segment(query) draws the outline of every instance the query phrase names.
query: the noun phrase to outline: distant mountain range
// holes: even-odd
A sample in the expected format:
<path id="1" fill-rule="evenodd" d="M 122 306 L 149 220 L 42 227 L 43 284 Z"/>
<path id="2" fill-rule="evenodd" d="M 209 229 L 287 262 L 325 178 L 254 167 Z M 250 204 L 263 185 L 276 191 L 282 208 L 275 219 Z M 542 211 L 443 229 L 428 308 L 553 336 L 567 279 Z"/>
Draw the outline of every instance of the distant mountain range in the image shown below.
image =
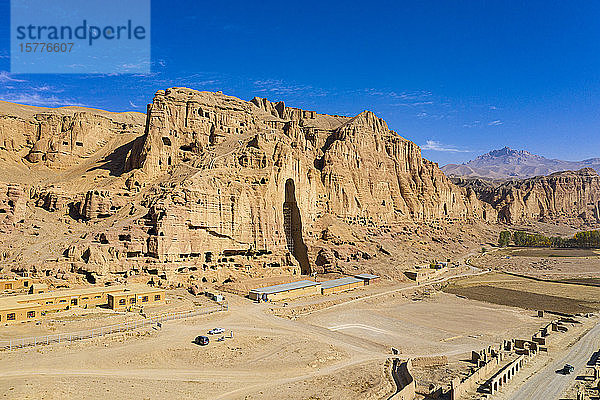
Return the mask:
<path id="1" fill-rule="evenodd" d="M 475 159 L 463 164 L 449 164 L 442 167 L 442 171 L 449 177 L 477 177 L 495 179 L 527 178 L 536 176 L 553 174 L 555 172 L 571 170 L 578 170 L 584 168 L 592 168 L 600 173 L 600 158 L 593 158 L 581 161 L 567 161 L 555 159 L 549 159 L 542 156 L 532 154 L 523 150 L 514 150 L 508 147 L 504 147 L 503 149 L 495 150 L 480 156 Z"/>

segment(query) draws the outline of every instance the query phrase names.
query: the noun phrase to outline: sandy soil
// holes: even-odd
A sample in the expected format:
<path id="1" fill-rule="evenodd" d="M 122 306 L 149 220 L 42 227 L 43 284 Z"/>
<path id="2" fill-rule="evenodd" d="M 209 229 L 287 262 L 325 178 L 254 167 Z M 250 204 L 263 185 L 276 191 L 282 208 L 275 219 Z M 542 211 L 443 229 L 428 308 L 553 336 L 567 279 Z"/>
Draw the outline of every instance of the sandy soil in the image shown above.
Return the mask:
<path id="1" fill-rule="evenodd" d="M 344 302 L 294 318 L 273 316 L 273 305 L 257 304 L 234 295 L 228 296 L 231 311 L 165 323 L 161 329 L 152 329 L 79 342 L 0 353 L 0 394 L 6 398 L 78 399 L 85 390 L 85 398 L 145 398 L 268 399 L 280 397 L 295 399 L 380 399 L 392 394 L 393 388 L 384 368 L 391 346 L 400 348 L 404 354 L 448 354 L 453 363 L 469 354 L 472 349 L 484 347 L 507 336 L 537 329 L 543 321 L 526 311 L 468 300 L 426 288 L 405 291 L 403 285 L 387 284 L 366 288 L 360 299 L 350 297 Z M 220 342 L 213 337 L 209 346 L 201 347 L 191 343 L 194 338 L 217 325 L 233 332 L 233 337 Z M 85 324 L 85 316 L 78 323 Z"/>
<path id="2" fill-rule="evenodd" d="M 401 350 L 403 355 L 415 356 L 419 355 L 442 354 L 458 357 L 476 348 L 484 347 L 491 343 L 501 341 L 508 333 L 517 334 L 531 332 L 541 324 L 540 319 L 533 316 L 532 312 L 459 298 L 450 294 L 433 292 L 426 299 L 414 301 L 402 294 L 393 294 L 386 298 L 369 299 L 363 302 L 317 313 L 299 319 L 309 323 L 326 327 L 354 337 L 358 340 L 367 340 L 386 346 L 392 346 Z"/>

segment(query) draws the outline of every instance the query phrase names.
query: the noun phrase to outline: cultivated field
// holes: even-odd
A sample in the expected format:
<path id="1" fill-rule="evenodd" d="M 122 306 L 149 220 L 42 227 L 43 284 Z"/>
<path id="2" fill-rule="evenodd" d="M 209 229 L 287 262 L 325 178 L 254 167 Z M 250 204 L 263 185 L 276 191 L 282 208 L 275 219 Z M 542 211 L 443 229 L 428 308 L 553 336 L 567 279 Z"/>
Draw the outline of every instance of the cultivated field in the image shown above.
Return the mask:
<path id="1" fill-rule="evenodd" d="M 456 280 L 444 288 L 445 292 L 455 294 L 476 300 L 534 310 L 542 310 L 566 313 L 582 313 L 600 310 L 600 287 L 594 286 L 588 286 L 570 283 L 549 282 L 501 273 L 491 273 L 485 275 Z"/>

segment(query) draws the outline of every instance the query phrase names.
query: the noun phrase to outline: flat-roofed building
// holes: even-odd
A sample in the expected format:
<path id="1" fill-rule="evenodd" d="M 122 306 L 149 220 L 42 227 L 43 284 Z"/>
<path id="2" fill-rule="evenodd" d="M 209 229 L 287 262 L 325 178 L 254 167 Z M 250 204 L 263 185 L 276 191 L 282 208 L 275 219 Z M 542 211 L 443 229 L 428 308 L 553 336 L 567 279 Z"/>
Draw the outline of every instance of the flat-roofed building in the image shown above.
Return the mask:
<path id="1" fill-rule="evenodd" d="M 164 290 L 156 288 L 144 287 L 139 287 L 131 290 L 127 289 L 121 291 L 108 294 L 108 308 L 115 310 L 122 310 L 135 305 L 141 306 L 161 304 L 165 302 L 165 295 Z"/>
<path id="2" fill-rule="evenodd" d="M 340 292 L 357 288 L 365 285 L 363 280 L 353 277 L 345 277 L 337 279 L 321 282 L 321 288 L 322 294 L 330 294 Z"/>
<path id="3" fill-rule="evenodd" d="M 123 292 L 108 293 L 108 308 L 115 310 L 124 310 L 131 306 L 135 306 L 137 302 L 137 296 L 135 292 L 127 291 L 121 291 Z"/>
<path id="4" fill-rule="evenodd" d="M 449 272 L 447 267 L 436 268 L 424 267 L 422 268 L 416 268 L 413 270 L 404 272 L 407 277 L 417 282 L 417 283 L 429 281 L 439 278 L 446 272 Z"/>
<path id="5" fill-rule="evenodd" d="M 364 285 L 369 285 L 370 283 L 374 283 L 378 281 L 379 281 L 380 277 L 379 276 L 367 273 L 365 273 L 361 274 L 355 275 L 355 277 L 364 281 Z"/>
<path id="6" fill-rule="evenodd" d="M 40 283 L 34 283 L 30 286 L 29 290 L 29 294 L 36 294 L 43 293 L 48 291 L 48 287 L 46 284 Z"/>
<path id="7" fill-rule="evenodd" d="M 42 306 L 38 304 L 24 304 L 14 303 L 8 305 L 0 310 L 0 323 L 11 323 L 18 322 L 35 319 L 40 317 L 42 312 Z"/>
<path id="8" fill-rule="evenodd" d="M 150 287 L 146 285 L 139 284 L 127 286 L 103 286 L 55 291 L 50 291 L 42 293 L 19 295 L 0 298 L 0 324 L 26 321 L 32 318 L 38 318 L 47 312 L 66 310 L 75 307 L 87 308 L 102 305 L 108 305 L 108 296 L 112 293 L 133 293 L 140 298 L 141 304 L 157 304 L 165 301 L 165 293 L 164 289 Z"/>
<path id="9" fill-rule="evenodd" d="M 0 279 L 0 291 L 11 290 L 28 289 L 34 281 L 28 277 L 16 277 L 14 278 L 4 278 Z"/>
<path id="10" fill-rule="evenodd" d="M 249 297 L 254 300 L 261 301 L 275 301 L 319 294 L 321 288 L 320 283 L 308 280 L 302 280 L 294 282 L 254 289 L 249 292 Z"/>

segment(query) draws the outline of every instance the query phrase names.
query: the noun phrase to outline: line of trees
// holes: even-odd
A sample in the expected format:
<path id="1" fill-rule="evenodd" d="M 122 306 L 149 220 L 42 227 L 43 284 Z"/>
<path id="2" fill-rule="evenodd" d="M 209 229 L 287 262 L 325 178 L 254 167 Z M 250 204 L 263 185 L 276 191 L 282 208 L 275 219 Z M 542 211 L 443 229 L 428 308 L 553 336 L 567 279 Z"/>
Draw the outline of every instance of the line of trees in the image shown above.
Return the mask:
<path id="1" fill-rule="evenodd" d="M 592 231 L 584 231 L 576 233 L 572 238 L 553 237 L 549 237 L 536 233 L 530 233 L 522 231 L 514 231 L 516 232 L 504 231 L 500 232 L 498 242 L 499 246 L 504 247 L 509 246 L 512 241 L 516 247 L 551 247 L 574 248 L 600 248 L 600 230 L 594 230 Z"/>

